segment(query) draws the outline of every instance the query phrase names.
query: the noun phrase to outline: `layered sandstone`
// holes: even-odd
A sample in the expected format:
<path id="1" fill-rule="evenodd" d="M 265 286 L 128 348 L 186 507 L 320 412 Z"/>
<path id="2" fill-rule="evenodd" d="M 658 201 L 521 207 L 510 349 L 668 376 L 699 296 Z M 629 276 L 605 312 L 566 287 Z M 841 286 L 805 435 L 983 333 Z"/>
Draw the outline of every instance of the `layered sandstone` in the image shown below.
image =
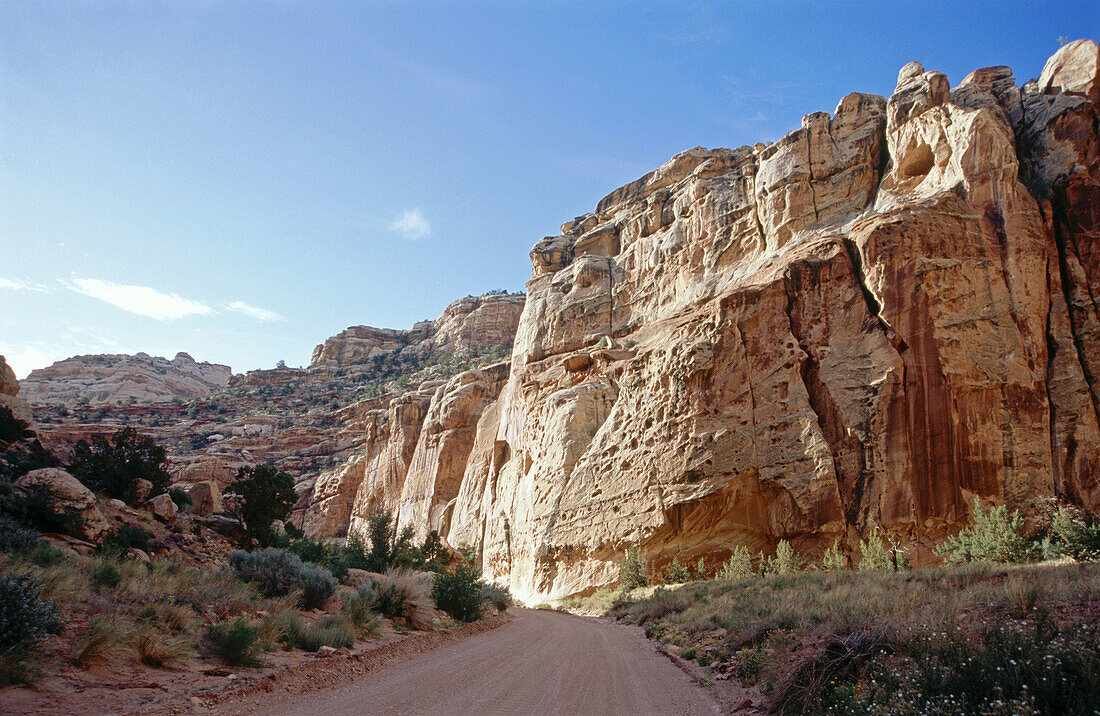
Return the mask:
<path id="1" fill-rule="evenodd" d="M 372 360 L 398 354 L 403 356 L 438 355 L 449 351 L 496 346 L 510 346 L 524 305 L 524 296 L 505 293 L 493 293 L 480 296 L 469 296 L 451 303 L 435 321 L 421 321 L 408 330 L 383 329 L 366 326 L 352 326 L 315 347 L 311 361 L 311 368 L 326 367 L 332 368 L 365 363 Z"/>
<path id="2" fill-rule="evenodd" d="M 1096 239 L 1099 231 L 1096 44 L 1080 40 L 1061 49 L 1037 80 L 1017 88 L 1007 67 L 979 69 L 952 91 L 945 76 L 912 63 L 901 70 L 893 96 L 848 95 L 832 114 L 809 114 L 801 127 L 770 146 L 688 151 L 602 200 L 595 211 L 563 225 L 561 235 L 538 241 L 507 385 L 498 401 L 484 409 L 450 523 L 428 514 L 429 526 L 443 528 L 448 542 L 480 551 L 484 573 L 528 601 L 561 597 L 615 581 L 624 549 L 635 544 L 656 568 L 672 559 L 718 561 L 737 543 L 766 552 L 786 538 L 809 558 L 835 539 L 850 548 L 873 528 L 883 529 L 919 562 L 930 559 L 930 546 L 967 521 L 972 497 L 1011 505 L 1035 521 L 1051 499 L 1100 508 L 1100 431 L 1097 419 L 1098 348 Z"/>
<path id="3" fill-rule="evenodd" d="M 77 356 L 57 362 L 46 368 L 34 370 L 21 382 L 24 396 L 31 404 L 73 406 L 80 400 L 96 405 L 129 402 L 155 402 L 176 399 L 190 399 L 204 397 L 226 386 L 232 372 L 228 366 L 196 361 L 188 354 L 180 352 L 171 360 L 142 353 L 131 355 L 95 355 Z"/>

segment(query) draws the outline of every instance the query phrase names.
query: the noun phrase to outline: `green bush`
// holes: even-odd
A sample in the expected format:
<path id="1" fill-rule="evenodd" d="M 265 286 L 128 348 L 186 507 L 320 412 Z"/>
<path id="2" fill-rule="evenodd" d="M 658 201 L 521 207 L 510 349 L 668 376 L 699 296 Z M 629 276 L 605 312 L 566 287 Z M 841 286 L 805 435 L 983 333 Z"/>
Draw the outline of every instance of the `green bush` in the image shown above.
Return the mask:
<path id="1" fill-rule="evenodd" d="M 461 562 L 452 572 L 440 572 L 435 575 L 431 595 L 438 608 L 458 621 L 471 622 L 481 618 L 482 596 L 481 586 L 478 581 L 478 575 L 468 560 Z"/>
<path id="2" fill-rule="evenodd" d="M 764 574 L 780 575 L 789 574 L 799 571 L 802 567 L 804 562 L 800 556 L 795 553 L 790 543 L 786 540 L 779 540 L 774 557 L 765 559 Z"/>
<path id="3" fill-rule="evenodd" d="M 737 545 L 733 550 L 729 558 L 720 568 L 716 576 L 718 579 L 729 580 L 738 580 L 747 578 L 755 575 L 750 554 L 748 548 L 742 545 Z"/>
<path id="4" fill-rule="evenodd" d="M 219 657 L 229 665 L 254 665 L 258 663 L 260 650 L 259 632 L 242 617 L 238 617 L 233 623 L 225 622 L 220 622 L 209 627 L 204 637 L 204 641 L 210 651 Z"/>
<path id="5" fill-rule="evenodd" d="M 277 519 L 285 522 L 297 500 L 293 480 L 289 474 L 270 465 L 260 465 L 249 468 L 240 467 L 235 481 L 225 490 L 226 494 L 239 496 L 231 510 L 245 527 L 246 548 L 254 540 L 261 548 L 271 545 L 275 538 L 270 525 Z"/>
<path id="6" fill-rule="evenodd" d="M 678 558 L 674 558 L 662 575 L 662 580 L 667 584 L 683 583 L 690 580 L 690 574 L 688 568 L 679 561 Z"/>
<path id="7" fill-rule="evenodd" d="M 871 532 L 866 541 L 861 541 L 861 558 L 859 563 L 858 570 L 864 572 L 886 570 L 893 570 L 894 566 L 891 555 L 880 532 L 876 529 Z"/>
<path id="8" fill-rule="evenodd" d="M 351 623 L 355 627 L 357 634 L 362 635 L 368 634 L 375 635 L 379 632 L 380 618 L 374 610 L 377 600 L 377 596 L 372 589 L 365 589 L 361 588 L 354 594 L 341 597 L 342 605 L 341 612 Z"/>
<path id="9" fill-rule="evenodd" d="M 296 589 L 302 589 L 302 604 L 307 608 L 317 607 L 324 603 L 335 591 L 336 581 L 332 574 L 318 565 L 303 562 L 298 556 L 284 549 L 268 548 L 255 552 L 234 551 L 230 556 L 229 563 L 234 572 L 243 580 L 256 584 L 263 595 L 267 597 L 283 596 Z"/>
<path id="10" fill-rule="evenodd" d="M 707 579 L 707 573 L 704 558 L 700 557 L 691 578 L 696 581 L 703 581 Z"/>
<path id="11" fill-rule="evenodd" d="M 53 603 L 42 598 L 40 583 L 26 575 L 6 575 L 0 578 L 0 685 L 29 681 L 34 677 L 34 671 L 30 666 L 30 657 L 39 641 L 49 635 L 59 634 L 62 627 L 58 611 Z"/>
<path id="12" fill-rule="evenodd" d="M 1062 506 L 1054 515 L 1049 530 L 1049 540 L 1053 553 L 1058 556 L 1067 556 L 1079 561 L 1095 561 L 1100 559 L 1100 519 L 1087 519 L 1079 510 Z"/>
<path id="13" fill-rule="evenodd" d="M 169 484 L 169 476 L 163 465 L 166 457 L 164 448 L 157 446 L 152 438 L 139 435 L 133 428 L 125 428 L 115 433 L 109 441 L 104 435 L 93 436 L 91 444 L 81 439 L 75 446 L 68 470 L 92 491 L 104 493 L 110 497 L 130 502 L 134 501 L 136 484 L 139 479 L 147 480 L 153 485 L 151 495 L 162 494 Z"/>
<path id="14" fill-rule="evenodd" d="M 847 568 L 847 561 L 840 548 L 840 539 L 838 538 L 825 552 L 819 565 L 821 571 L 841 571 Z"/>
<path id="15" fill-rule="evenodd" d="M 980 562 L 999 564 L 1021 563 L 1030 560 L 1034 551 L 1023 527 L 1023 518 L 1014 510 L 1010 514 L 1006 505 L 1000 505 L 987 510 L 983 509 L 979 501 L 975 497 L 973 512 L 973 524 L 937 546 L 934 551 L 944 557 L 944 561 L 949 564 Z"/>
<path id="16" fill-rule="evenodd" d="M 643 567 L 638 548 L 634 547 L 628 549 L 625 557 L 620 566 L 620 589 L 623 591 L 630 591 L 637 588 L 646 586 L 646 580 L 643 574 Z"/>

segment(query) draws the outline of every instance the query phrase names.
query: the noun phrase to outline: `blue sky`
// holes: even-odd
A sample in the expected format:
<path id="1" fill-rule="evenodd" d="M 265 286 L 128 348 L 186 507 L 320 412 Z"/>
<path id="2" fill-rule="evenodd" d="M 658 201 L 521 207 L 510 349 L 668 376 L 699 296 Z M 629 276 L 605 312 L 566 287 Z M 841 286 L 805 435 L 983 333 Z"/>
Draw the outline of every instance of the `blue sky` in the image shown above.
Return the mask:
<path id="1" fill-rule="evenodd" d="M 1097 2 L 674 2 L 429 3 L 425 2 L 4 2 L 0 4 L 0 348 L 20 375 L 72 354 L 143 351 L 170 357 L 180 350 L 242 370 L 308 362 L 313 345 L 351 324 L 403 327 L 438 314 L 452 299 L 493 289 L 522 290 L 530 271 L 528 249 L 565 220 L 591 209 L 602 196 L 691 146 L 735 146 L 779 138 L 809 112 L 831 109 L 851 90 L 890 94 L 900 66 L 913 59 L 947 73 L 954 85 L 975 67 L 1012 65 L 1020 83 L 1037 75 L 1061 38 L 1095 37 L 1100 17 Z"/>

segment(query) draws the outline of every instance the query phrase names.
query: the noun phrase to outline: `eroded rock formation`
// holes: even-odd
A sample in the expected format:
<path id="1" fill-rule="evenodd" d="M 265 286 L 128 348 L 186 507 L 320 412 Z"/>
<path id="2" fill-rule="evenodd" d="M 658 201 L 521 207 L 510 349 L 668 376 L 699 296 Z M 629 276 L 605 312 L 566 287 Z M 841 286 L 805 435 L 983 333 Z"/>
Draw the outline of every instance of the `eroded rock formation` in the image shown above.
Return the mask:
<path id="1" fill-rule="evenodd" d="M 97 355 L 77 356 L 57 362 L 46 368 L 34 370 L 22 382 L 23 395 L 31 404 L 72 406 L 82 400 L 95 404 L 116 404 L 126 402 L 154 402 L 174 399 L 188 399 L 204 397 L 226 386 L 231 374 L 229 366 L 196 361 L 186 353 L 180 352 L 171 360 L 142 353 L 131 355 Z"/>
<path id="2" fill-rule="evenodd" d="M 800 128 L 773 144 L 729 150 L 692 149 L 602 200 L 594 212 L 563 224 L 561 235 L 538 241 L 507 385 L 496 403 L 485 408 L 463 482 L 445 537 L 481 552 L 484 572 L 526 600 L 552 599 L 613 582 L 625 548 L 635 543 L 657 568 L 671 558 L 720 560 L 738 542 L 766 552 L 784 538 L 810 558 L 838 537 L 847 545 L 877 527 L 908 546 L 916 561 L 928 561 L 930 546 L 967 520 L 972 497 L 1007 503 L 1035 520 L 1052 498 L 1100 508 L 1100 431 L 1097 420 L 1096 240 L 1100 229 L 1096 44 L 1081 40 L 1058 51 L 1038 79 L 1017 88 L 1007 67 L 979 69 L 952 91 L 945 76 L 912 63 L 902 69 L 893 96 L 848 95 L 832 114 L 809 114 Z"/>

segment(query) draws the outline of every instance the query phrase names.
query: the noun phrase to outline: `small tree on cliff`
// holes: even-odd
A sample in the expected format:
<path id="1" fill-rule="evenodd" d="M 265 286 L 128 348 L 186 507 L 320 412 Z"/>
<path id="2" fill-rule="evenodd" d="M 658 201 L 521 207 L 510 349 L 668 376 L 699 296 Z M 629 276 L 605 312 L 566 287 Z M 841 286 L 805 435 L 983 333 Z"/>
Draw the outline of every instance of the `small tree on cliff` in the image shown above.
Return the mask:
<path id="1" fill-rule="evenodd" d="M 254 539 L 261 548 L 271 545 L 274 536 L 271 527 L 273 520 L 286 520 L 297 501 L 293 481 L 289 474 L 270 465 L 258 465 L 253 467 L 239 469 L 236 480 L 226 489 L 226 494 L 238 495 L 233 511 L 243 524 L 246 532 L 246 548 Z"/>
<path id="2" fill-rule="evenodd" d="M 628 549 L 625 557 L 620 566 L 620 589 L 625 593 L 637 588 L 646 586 L 646 581 L 643 572 L 643 567 L 639 552 L 636 546 Z"/>

